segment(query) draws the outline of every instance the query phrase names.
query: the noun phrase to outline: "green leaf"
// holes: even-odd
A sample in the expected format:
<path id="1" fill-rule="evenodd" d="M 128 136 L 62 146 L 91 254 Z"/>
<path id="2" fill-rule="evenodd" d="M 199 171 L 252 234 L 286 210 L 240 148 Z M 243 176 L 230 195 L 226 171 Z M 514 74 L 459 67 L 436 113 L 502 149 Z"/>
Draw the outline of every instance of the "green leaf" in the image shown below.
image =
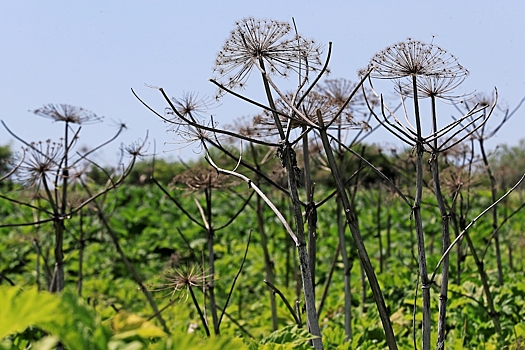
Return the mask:
<path id="1" fill-rule="evenodd" d="M 293 326 L 288 326 L 281 329 L 275 331 L 261 341 L 261 344 L 265 345 L 282 344 L 291 345 L 290 349 L 300 349 L 304 348 L 306 349 L 310 348 L 309 341 L 316 338 L 304 328 L 299 328 L 295 325 Z M 282 349 L 289 347 L 270 347 L 268 348 Z"/>
<path id="2" fill-rule="evenodd" d="M 0 286 L 0 340 L 13 333 L 21 332 L 30 325 L 44 324 L 53 320 L 59 317 L 56 312 L 60 305 L 60 299 L 56 296 L 46 292 L 38 292 L 36 288 L 32 288 L 27 290 L 23 290 L 17 287 L 4 286 Z"/>
<path id="3" fill-rule="evenodd" d="M 165 332 L 150 322 L 140 316 L 123 311 L 119 311 L 119 313 L 113 318 L 112 323 L 114 332 L 116 333 L 113 339 L 124 339 L 136 336 L 143 338 L 161 337 L 166 336 Z"/>
<path id="4" fill-rule="evenodd" d="M 525 338 L 525 323 L 519 323 L 514 326 L 514 330 L 515 332 L 516 338 Z"/>

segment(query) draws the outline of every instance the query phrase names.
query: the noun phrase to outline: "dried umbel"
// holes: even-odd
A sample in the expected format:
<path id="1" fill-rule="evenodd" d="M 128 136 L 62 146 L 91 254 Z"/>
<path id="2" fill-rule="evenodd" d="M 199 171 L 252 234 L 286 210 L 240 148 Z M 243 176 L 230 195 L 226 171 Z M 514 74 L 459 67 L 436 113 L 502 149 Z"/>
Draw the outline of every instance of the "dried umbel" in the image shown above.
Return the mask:
<path id="1" fill-rule="evenodd" d="M 356 87 L 357 84 L 347 79 L 340 78 L 338 79 L 327 79 L 316 86 L 316 91 L 330 99 L 331 103 L 340 107 L 344 105 Z M 368 112 L 368 108 L 363 95 L 363 89 L 360 89 L 349 102 L 346 108 L 353 111 L 364 111 Z M 375 105 L 379 104 L 378 98 L 373 97 L 371 93 L 366 94 L 371 95 L 369 98 L 369 104 Z"/>
<path id="2" fill-rule="evenodd" d="M 420 76 L 416 78 L 417 98 L 428 98 L 435 97 L 444 100 L 456 100 L 465 96 L 463 95 L 457 95 L 452 93 L 464 80 L 468 75 L 468 71 L 465 70 L 465 74 L 461 76 L 446 77 L 436 76 Z M 403 96 L 410 97 L 414 97 L 413 88 L 413 84 L 412 82 L 397 80 L 396 83 L 396 92 Z"/>
<path id="3" fill-rule="evenodd" d="M 25 156 L 24 160 L 17 170 L 17 175 L 23 182 L 25 186 L 30 187 L 35 185 L 39 186 L 43 183 L 47 186 L 52 186 L 51 176 L 55 176 L 59 173 L 59 169 L 63 154 L 63 148 L 61 144 L 49 141 L 44 142 L 31 142 L 25 151 Z"/>
<path id="4" fill-rule="evenodd" d="M 200 97 L 195 93 L 184 93 L 180 99 L 172 98 L 173 104 L 176 110 L 170 108 L 166 108 L 165 112 L 172 125 L 169 130 L 175 133 L 179 138 L 173 143 L 182 145 L 180 149 L 197 142 L 200 148 L 205 141 L 216 137 L 213 132 L 206 129 L 215 127 L 217 123 L 212 120 L 208 121 L 204 115 L 213 104 L 210 99 Z"/>
<path id="5" fill-rule="evenodd" d="M 465 79 L 468 72 L 463 66 L 458 63 L 456 57 L 446 51 L 433 43 L 428 44 L 409 38 L 407 40 L 388 47 L 372 57 L 369 68 L 372 68 L 371 76 L 380 79 L 398 79 L 407 77 L 418 76 L 435 77 L 453 79 Z"/>
<path id="6" fill-rule="evenodd" d="M 126 153 L 132 157 L 141 157 L 146 155 L 146 145 L 147 137 L 145 140 L 141 140 L 134 142 L 129 145 L 124 147 L 124 149 L 125 153 Z"/>
<path id="7" fill-rule="evenodd" d="M 227 188 L 235 185 L 236 183 L 229 177 L 219 175 L 215 169 L 199 166 L 195 166 L 173 178 L 173 182 L 176 184 L 181 184 L 195 190 L 204 189 L 216 189 Z"/>
<path id="8" fill-rule="evenodd" d="M 151 290 L 154 292 L 163 291 L 169 291 L 171 299 L 177 293 L 182 293 L 181 296 L 188 295 L 189 289 L 194 287 L 203 288 L 206 284 L 206 282 L 211 276 L 202 271 L 201 267 L 196 265 L 192 265 L 190 266 L 180 266 L 176 268 L 171 268 L 165 271 L 162 276 L 163 282 Z"/>
<path id="9" fill-rule="evenodd" d="M 198 93 L 190 92 L 185 92 L 181 98 L 172 98 L 173 103 L 178 113 L 184 117 L 191 119 L 203 119 L 204 114 L 212 108 L 214 103 L 210 98 L 204 97 L 200 97 Z M 176 115 L 172 110 L 170 114 Z"/>
<path id="10" fill-rule="evenodd" d="M 320 110 L 325 120 L 329 121 L 335 114 L 338 110 L 337 106 L 331 103 L 330 99 L 316 92 L 312 91 L 305 97 L 297 108 L 302 114 L 306 118 L 311 122 L 315 124 L 317 123 L 317 110 Z M 292 112 L 288 102 L 285 102 L 282 98 L 275 101 L 275 106 L 278 111 L 283 113 L 279 115 L 282 125 L 293 129 L 304 126 L 308 126 L 311 124 L 308 123 L 301 117 Z M 259 124 L 254 127 L 258 129 L 276 133 L 277 131 L 275 124 L 275 120 L 272 113 L 268 111 L 264 111 L 258 120 Z M 292 101 L 292 95 L 288 94 L 286 97 L 288 101 Z"/>
<path id="11" fill-rule="evenodd" d="M 54 121 L 60 121 L 69 123 L 80 124 L 86 124 L 100 122 L 103 118 L 98 116 L 94 113 L 84 109 L 80 107 L 77 107 L 65 104 L 48 104 L 41 108 L 35 110 L 32 112 L 40 116 L 52 119 Z"/>
<path id="12" fill-rule="evenodd" d="M 236 27 L 232 32 L 216 58 L 214 71 L 217 75 L 217 79 L 227 88 L 243 88 L 254 66 L 264 71 L 270 75 L 279 75 L 285 77 L 292 71 L 304 75 L 309 71 L 318 70 L 321 64 L 320 57 L 321 51 L 320 46 L 313 41 L 306 39 L 294 32 L 290 23 L 273 20 L 259 20 L 252 18 L 246 18 L 236 23 Z"/>
<path id="13" fill-rule="evenodd" d="M 348 102 L 348 99 L 354 91 L 357 84 L 343 78 L 337 79 L 329 79 L 325 80 L 320 84 L 316 85 L 316 91 L 322 95 L 328 98 L 331 104 L 340 108 L 344 108 L 340 118 L 334 122 L 336 125 L 340 124 L 349 126 L 355 128 L 361 128 L 366 129 L 370 126 L 363 120 L 369 116 L 369 106 L 372 107 L 379 105 L 379 101 L 367 88 L 360 88 Z M 368 94 L 365 100 L 364 93 Z"/>
<path id="14" fill-rule="evenodd" d="M 496 101 L 496 100 L 495 96 L 491 94 L 481 93 L 475 93 L 474 95 L 463 101 L 462 101 L 465 105 L 467 109 L 471 109 L 472 107 L 476 105 L 479 107 L 489 107 L 493 105 Z"/>

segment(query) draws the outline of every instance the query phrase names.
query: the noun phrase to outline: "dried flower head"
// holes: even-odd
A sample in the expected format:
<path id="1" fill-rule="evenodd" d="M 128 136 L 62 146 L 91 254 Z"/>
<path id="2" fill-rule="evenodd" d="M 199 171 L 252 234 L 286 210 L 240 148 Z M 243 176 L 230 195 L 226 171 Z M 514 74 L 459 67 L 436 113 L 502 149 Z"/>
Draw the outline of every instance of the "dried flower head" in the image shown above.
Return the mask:
<path id="1" fill-rule="evenodd" d="M 62 160 L 63 153 L 63 149 L 61 144 L 48 140 L 45 142 L 32 142 L 25 150 L 25 159 L 17 170 L 18 177 L 22 180 L 25 186 L 30 187 L 35 185 L 40 186 L 43 182 L 50 186 L 51 182 L 50 176 L 56 176 L 59 172 L 60 164 Z"/>
<path id="2" fill-rule="evenodd" d="M 236 23 L 236 27 L 232 32 L 216 58 L 214 71 L 218 76 L 218 80 L 227 80 L 220 82 L 228 88 L 243 88 L 254 66 L 258 67 L 271 75 L 280 75 L 286 78 L 291 70 L 303 74 L 307 71 L 317 70 L 321 64 L 320 56 L 321 52 L 321 47 L 312 40 L 308 40 L 293 32 L 292 27 L 289 23 L 272 20 L 259 20 L 252 18 L 246 18 Z"/>
<path id="3" fill-rule="evenodd" d="M 215 169 L 201 166 L 195 166 L 174 177 L 173 183 L 184 185 L 191 189 L 196 190 L 209 188 L 214 189 L 228 188 L 236 184 L 236 182 L 227 176 L 220 175 Z"/>
<path id="4" fill-rule="evenodd" d="M 255 137 L 260 137 L 269 136 L 267 132 L 260 129 L 261 119 L 266 117 L 261 113 L 251 118 L 245 116 L 235 119 L 231 125 L 227 125 L 226 128 L 228 130 L 234 131 L 244 136 L 252 138 Z M 238 139 L 233 138 L 228 141 L 236 142 Z"/>
<path id="5" fill-rule="evenodd" d="M 297 108 L 302 112 L 303 116 L 315 124 L 317 123 L 317 110 L 320 110 L 325 120 L 328 121 L 334 116 L 338 109 L 339 108 L 330 102 L 329 98 L 313 91 L 305 97 Z M 292 129 L 309 125 L 302 117 L 298 116 L 292 111 L 288 102 L 285 102 L 282 98 L 275 101 L 276 110 L 285 115 L 279 115 L 282 125 L 286 126 L 287 125 Z M 259 129 L 262 130 L 277 132 L 275 124 L 275 121 L 271 112 L 265 110 L 259 120 Z M 292 94 L 288 94 L 286 97 L 289 102 L 292 98 Z"/>
<path id="6" fill-rule="evenodd" d="M 211 276 L 205 273 L 199 266 L 195 265 L 187 266 L 189 265 L 175 268 L 170 268 L 163 273 L 162 277 L 164 282 L 152 289 L 153 292 L 164 291 L 171 291 L 170 298 L 172 298 L 178 292 L 182 293 L 181 296 L 185 294 L 187 298 L 190 288 L 196 287 L 203 288 L 206 284 L 207 279 L 211 277 Z"/>
<path id="7" fill-rule="evenodd" d="M 461 190 L 471 188 L 479 183 L 479 176 L 474 176 L 470 174 L 466 166 L 458 166 L 452 165 L 442 170 L 442 174 L 440 175 L 443 186 L 452 196 Z"/>
<path id="8" fill-rule="evenodd" d="M 189 92 L 184 92 L 182 98 L 171 98 L 178 113 L 187 118 L 194 119 L 202 119 L 204 114 L 212 108 L 214 103 L 213 100 L 207 97 L 199 97 L 199 93 Z M 171 114 L 176 114 L 171 111 Z"/>
<path id="9" fill-rule="evenodd" d="M 170 144 L 182 144 L 181 149 L 197 142 L 200 148 L 205 141 L 216 137 L 212 131 L 206 129 L 207 127 L 212 128 L 218 125 L 211 118 L 209 123 L 204 115 L 212 104 L 211 100 L 205 97 L 200 99 L 197 93 L 184 93 L 181 99 L 172 98 L 176 112 L 171 108 L 166 108 L 165 112 L 172 124 L 169 131 L 175 132 L 179 139 Z"/>
<path id="10" fill-rule="evenodd" d="M 141 157 L 146 155 L 146 150 L 147 136 L 146 139 L 133 142 L 129 145 L 124 147 L 124 151 L 129 155 L 133 157 Z"/>
<path id="11" fill-rule="evenodd" d="M 428 44 L 409 38 L 407 40 L 388 47 L 372 57 L 369 67 L 373 69 L 371 75 L 373 77 L 383 79 L 397 79 L 415 76 L 420 76 L 435 77 L 453 79 L 464 79 L 468 72 L 463 66 L 458 63 L 457 58 L 438 46 L 432 43 Z"/>
<path id="12" fill-rule="evenodd" d="M 41 108 L 35 110 L 32 112 L 40 116 L 52 119 L 54 121 L 60 121 L 68 123 L 81 124 L 86 124 L 100 122 L 103 117 L 98 116 L 92 112 L 91 112 L 80 107 L 77 107 L 65 104 L 48 104 Z"/>
<path id="13" fill-rule="evenodd" d="M 496 97 L 492 94 L 480 93 L 479 92 L 474 94 L 470 97 L 461 102 L 465 104 L 465 105 L 467 109 L 468 110 L 472 108 L 476 105 L 481 108 L 485 107 L 489 107 L 493 105 L 496 101 Z"/>
<path id="14" fill-rule="evenodd" d="M 454 100 L 465 97 L 462 95 L 456 95 L 451 92 L 455 89 L 465 80 L 469 73 L 466 71 L 465 75 L 452 77 L 430 76 L 419 76 L 416 81 L 417 95 L 418 98 L 427 98 L 434 97 L 446 100 Z M 396 83 L 396 92 L 403 96 L 410 97 L 414 97 L 412 82 L 397 80 Z"/>
<path id="15" fill-rule="evenodd" d="M 316 91 L 325 96 L 331 101 L 329 102 L 340 108 L 345 106 L 342 116 L 336 123 L 350 124 L 354 123 L 358 125 L 369 125 L 362 119 L 369 115 L 369 105 L 373 107 L 379 105 L 379 101 L 377 97 L 367 89 L 363 88 L 359 89 L 347 104 L 347 100 L 355 89 L 356 88 L 356 84 L 344 78 L 338 79 L 328 79 L 324 81 L 316 86 Z M 363 95 L 367 93 L 367 98 Z M 366 99 L 368 100 L 368 106 L 367 104 Z"/>

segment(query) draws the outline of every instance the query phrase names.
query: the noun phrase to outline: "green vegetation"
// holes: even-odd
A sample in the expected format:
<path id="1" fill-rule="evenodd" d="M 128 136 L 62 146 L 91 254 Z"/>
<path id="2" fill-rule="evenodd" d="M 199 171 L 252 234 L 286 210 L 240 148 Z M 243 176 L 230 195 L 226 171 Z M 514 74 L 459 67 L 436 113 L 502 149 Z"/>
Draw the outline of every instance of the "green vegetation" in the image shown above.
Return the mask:
<path id="1" fill-rule="evenodd" d="M 37 340 L 40 348 L 52 348 L 59 340 L 70 349 L 123 349 L 129 346 L 169 349 L 171 344 L 222 349 L 246 348 L 267 349 L 270 343 L 286 342 L 291 350 L 308 343 L 308 335 L 293 327 L 294 320 L 281 299 L 277 297 L 278 332 L 272 333 L 269 297 L 264 281 L 264 257 L 257 229 L 254 197 L 228 229 L 216 232 L 215 251 L 215 287 L 218 307 L 225 304 L 232 281 L 240 266 L 250 231 L 254 232 L 247 256 L 221 326 L 221 341 L 206 342 L 204 330 L 187 288 L 177 288 L 170 278 L 175 271 L 188 272 L 187 267 L 197 266 L 197 275 L 206 275 L 208 267 L 202 264 L 202 252 L 206 251 L 205 229 L 189 221 L 156 185 L 151 183 L 140 185 L 127 184 L 107 196 L 104 208 L 128 258 L 152 291 L 171 333 L 167 335 L 152 317 L 154 313 L 119 256 L 105 228 L 89 207 L 84 214 L 66 221 L 69 234 L 65 237 L 66 291 L 58 296 L 36 291 L 35 286 L 45 289 L 53 231 L 51 223 L 31 227 L 5 227 L 0 230 L 0 242 L 2 283 L 15 285 L 2 287 L 1 325 L 4 349 L 21 349 Z M 451 348 L 476 348 L 482 345 L 498 348 L 499 344 L 514 344 L 517 349 L 525 334 L 525 284 L 520 277 L 524 267 L 523 254 L 525 243 L 521 237 L 525 213 L 520 212 L 508 222 L 501 234 L 504 250 L 504 285 L 497 287 L 497 274 L 493 251 L 489 249 L 484 259 L 503 330 L 499 336 L 494 333 L 474 261 L 463 243 L 464 254 L 459 265 L 451 265 L 451 298 L 447 320 L 447 342 Z M 364 238 L 375 267 L 384 271 L 378 274 L 400 348 L 411 348 L 417 262 L 414 258 L 413 226 L 408 213 L 379 180 L 372 184 L 368 185 L 356 194 L 355 201 Z M 355 335 L 350 343 L 345 343 L 342 295 L 344 287 L 344 271 L 340 257 L 335 256 L 338 244 L 336 216 L 336 200 L 332 200 L 318 210 L 317 297 L 321 296 L 331 273 L 327 297 L 319 317 L 326 348 L 372 349 L 384 347 L 384 337 L 371 294 L 361 277 L 360 266 L 351 253 L 352 328 Z M 269 211 L 264 212 L 269 248 L 275 273 L 274 285 L 291 301 L 299 300 L 296 263 L 289 238 Z M 226 191 L 214 191 L 215 202 L 212 212 L 217 227 L 227 222 L 242 205 L 251 191 L 244 184 L 234 185 Z M 425 204 L 430 210 L 423 220 L 428 228 L 429 266 L 435 266 L 439 257 L 437 207 L 431 202 Z M 202 191 L 182 188 L 174 183 L 166 190 L 196 217 L 200 214 L 194 200 L 205 201 Z M 2 200 L 0 205 L 2 224 L 11 224 L 33 216 L 33 210 Z M 478 249 L 485 247 L 490 230 L 489 217 L 477 223 L 471 235 Z M 473 192 L 472 214 L 477 213 L 490 201 L 490 194 L 482 188 Z M 519 193 L 504 202 L 504 212 L 509 213 L 520 204 Z M 316 191 L 320 194 L 330 192 L 331 181 L 327 179 L 327 185 L 320 182 Z M 202 286 L 193 288 L 199 304 L 204 305 Z M 155 177 L 164 178 L 180 165 L 172 164 L 164 175 L 160 169 Z M 437 288 L 433 286 L 433 308 L 437 306 Z M 141 161 L 137 169 L 145 168 L 150 161 Z M 420 322 L 421 312 L 416 308 L 416 322 Z M 393 164 L 397 155 L 385 158 Z M 83 269 L 81 285 L 79 281 L 80 265 Z M 379 222 L 377 210 L 382 210 Z"/>
<path id="2" fill-rule="evenodd" d="M 230 95 L 257 106 L 259 114 L 221 129 L 207 110 L 211 103 L 193 93 L 171 99 L 163 88 L 157 88 L 168 106 L 159 113 L 132 91 L 141 103 L 170 126 L 180 144 L 198 144 L 204 158 L 189 164 L 143 157 L 146 139 L 123 148 L 130 163 L 101 166 L 91 160 L 94 152 L 119 136 L 124 124 L 109 141 L 90 149 L 74 149 L 82 126 L 102 120 L 83 108 L 49 104 L 33 112 L 63 125 L 64 137 L 58 141 L 28 142 L 1 124 L 25 146 L 17 157 L 2 168 L 0 204 L 0 346 L 5 349 L 309 349 L 413 349 L 420 344 L 422 349 L 524 349 L 525 340 L 525 302 L 523 221 L 525 203 L 521 187 L 525 143 L 489 154 L 484 145 L 517 110 L 497 110 L 497 90 L 490 98 L 479 95 L 457 101 L 452 93 L 470 74 L 453 56 L 439 46 L 410 39 L 390 46 L 374 55 L 355 83 L 345 79 L 325 79 L 331 52 L 323 60 L 321 45 L 298 34 L 295 24 L 249 18 L 238 21 L 217 57 L 212 82 L 219 88 L 218 99 Z M 365 139 L 375 128 L 385 128 L 408 148 L 385 152 L 380 145 L 367 144 Z M 402 101 L 397 107 L 387 104 L 371 83 L 378 79 L 391 80 Z M 252 73 L 261 79 L 267 105 L 240 94 Z M 298 86 L 288 94 L 281 92 L 279 79 L 297 75 Z M 442 119 L 442 100 L 455 106 L 460 115 L 449 122 Z M 0 159 L 11 158 L 9 149 L 1 149 Z M 493 128 L 487 127 L 494 117 L 500 117 Z"/>

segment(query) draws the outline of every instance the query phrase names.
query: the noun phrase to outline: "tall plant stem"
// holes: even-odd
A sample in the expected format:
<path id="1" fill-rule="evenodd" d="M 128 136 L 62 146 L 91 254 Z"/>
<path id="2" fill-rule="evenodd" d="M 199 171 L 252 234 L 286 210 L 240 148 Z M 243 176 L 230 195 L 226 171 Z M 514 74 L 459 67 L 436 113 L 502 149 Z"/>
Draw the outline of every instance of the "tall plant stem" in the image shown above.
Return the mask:
<path id="1" fill-rule="evenodd" d="M 207 336 L 209 337 L 210 333 L 206 318 L 201 309 L 196 298 L 191 285 L 188 284 L 187 287 L 192 299 L 192 301 L 198 313 L 204 328 Z"/>
<path id="2" fill-rule="evenodd" d="M 78 242 L 79 243 L 78 272 L 78 283 L 77 281 L 78 296 L 80 297 L 82 296 L 83 280 L 83 273 L 84 253 L 86 244 L 85 233 L 83 226 L 83 212 L 82 209 L 79 213 L 79 226 L 80 234 Z"/>
<path id="3" fill-rule="evenodd" d="M 303 130 L 304 134 L 303 139 L 303 148 L 304 170 L 304 185 L 306 193 L 307 202 L 306 211 L 308 234 L 308 253 L 310 261 L 310 267 L 313 285 L 315 285 L 316 265 L 316 237 L 317 215 L 317 207 L 313 200 L 313 195 L 314 185 L 311 181 L 309 151 L 309 143 L 307 129 L 304 125 Z"/>
<path id="4" fill-rule="evenodd" d="M 64 269 L 64 263 L 63 244 L 65 227 L 63 218 L 67 209 L 68 184 L 69 172 L 68 164 L 69 150 L 69 122 L 66 121 L 65 125 L 64 140 L 65 151 L 62 159 L 63 163 L 61 171 L 62 171 L 62 192 L 60 196 L 56 195 L 56 204 L 59 217 L 55 222 L 55 247 L 54 251 L 55 257 L 55 270 L 53 278 L 53 285 L 51 291 L 56 292 L 60 292 L 64 287 L 65 280 Z"/>
<path id="5" fill-rule="evenodd" d="M 345 340 L 349 341 L 352 337 L 352 302 L 351 279 L 351 272 L 353 265 L 353 258 L 349 259 L 345 235 L 346 227 L 345 218 L 343 214 L 343 205 L 340 196 L 337 199 L 337 224 L 339 243 L 338 247 L 340 247 L 341 253 L 341 257 L 343 261 L 344 275 L 344 301 L 345 335 L 346 335 Z M 341 143 L 337 147 L 338 163 L 339 169 L 343 170 L 344 154 L 344 149 Z M 352 202 L 355 197 L 357 190 L 358 177 L 360 173 L 359 171 L 356 176 L 355 185 L 352 200 Z M 338 140 L 342 140 L 341 131 L 341 125 L 338 125 Z M 350 249 L 354 249 L 353 245 Z"/>
<path id="6" fill-rule="evenodd" d="M 55 237 L 54 251 L 55 263 L 53 274 L 49 286 L 49 292 L 58 292 L 63 289 L 64 281 L 64 272 L 63 263 L 64 259 L 63 246 L 64 224 L 64 217 L 60 213 L 60 205 L 54 200 L 57 198 L 52 196 L 49 186 L 45 177 L 43 177 L 42 184 L 45 190 L 47 198 L 51 204 L 53 211 L 53 221 Z"/>
<path id="7" fill-rule="evenodd" d="M 208 249 L 208 255 L 209 273 L 210 279 L 207 286 L 210 302 L 210 308 L 212 316 L 214 333 L 216 335 L 220 335 L 219 322 L 216 300 L 214 290 L 215 285 L 214 280 L 215 276 L 214 251 L 214 230 L 212 224 L 212 192 L 211 187 L 205 188 L 206 208 L 206 214 L 202 217 L 205 221 L 206 233 L 206 237 Z"/>
<path id="8" fill-rule="evenodd" d="M 352 265 L 350 262 L 347 251 L 346 244 L 345 229 L 346 227 L 342 213 L 343 209 L 342 200 L 338 197 L 337 204 L 337 221 L 338 229 L 339 245 L 341 248 L 341 256 L 343 261 L 344 275 L 344 315 L 345 333 L 346 335 L 345 340 L 349 341 L 352 337 L 352 329 L 351 325 L 352 319 L 352 308 L 351 301 L 352 303 L 351 284 L 351 273 Z"/>
<path id="9" fill-rule="evenodd" d="M 377 235 L 378 243 L 379 257 L 380 273 L 383 273 L 384 269 L 384 261 L 383 248 L 381 230 L 382 229 L 381 224 L 381 218 L 382 210 L 381 210 L 383 205 L 381 195 L 381 190 L 380 188 L 378 192 L 377 190 L 378 199 L 377 197 L 376 214 L 376 223 Z"/>
<path id="10" fill-rule="evenodd" d="M 490 315 L 492 319 L 496 332 L 499 334 L 501 333 L 501 327 L 498 314 L 495 309 L 494 302 L 488 281 L 488 277 L 484 268 L 484 263 L 480 259 L 476 251 L 473 243 L 467 231 L 464 235 L 466 239 L 471 253 L 475 261 L 482 284 L 484 292 L 486 297 Z"/>
<path id="11" fill-rule="evenodd" d="M 321 317 L 321 314 L 323 310 L 326 299 L 327 298 L 329 289 L 332 284 L 332 280 L 333 274 L 335 270 L 339 255 L 340 251 L 340 243 L 338 243 L 334 256 L 332 260 L 328 274 L 326 278 L 325 284 L 323 290 L 323 291 L 319 305 L 317 309 L 318 311 L 318 317 Z"/>
<path id="12" fill-rule="evenodd" d="M 286 137 L 278 115 L 272 112 L 281 140 L 282 163 L 285 167 L 288 181 L 289 190 L 296 229 L 296 247 L 298 255 L 304 294 L 307 317 L 308 328 L 311 334 L 318 337 L 312 340 L 313 347 L 318 350 L 324 349 L 316 310 L 315 300 L 314 285 L 311 276 L 310 263 L 307 250 L 307 245 L 304 230 L 304 224 L 300 199 L 299 200 L 296 172 L 297 167 L 295 153 L 292 148 Z M 264 71 L 264 67 L 262 59 L 260 59 L 260 65 L 263 70 L 262 76 L 265 90 L 270 107 L 275 111 L 275 107 L 268 80 Z"/>
<path id="13" fill-rule="evenodd" d="M 492 222 L 493 234 L 495 249 L 497 266 L 498 276 L 498 282 L 499 286 L 503 286 L 503 274 L 499 235 L 497 231 L 498 229 L 498 210 L 496 205 L 492 209 Z M 496 180 L 491 169 L 485 149 L 483 137 L 478 139 L 484 165 L 490 180 L 491 187 L 491 191 L 492 203 L 496 202 L 497 198 Z"/>
<path id="14" fill-rule="evenodd" d="M 266 280 L 273 284 L 275 282 L 275 278 L 273 270 L 273 263 L 270 257 L 268 246 L 268 240 L 265 229 L 264 220 L 264 208 L 261 197 L 257 196 L 256 198 L 257 204 L 257 215 L 258 229 L 260 234 L 265 266 L 265 270 Z M 272 319 L 272 330 L 277 330 L 278 326 L 277 308 L 275 295 L 269 288 L 270 304 Z"/>
<path id="15" fill-rule="evenodd" d="M 418 261 L 422 292 L 422 312 L 423 316 L 422 329 L 422 350 L 430 350 L 430 337 L 431 329 L 430 306 L 430 281 L 428 277 L 425 248 L 425 242 L 422 222 L 421 209 L 423 182 L 423 164 L 422 157 L 424 152 L 421 125 L 417 92 L 416 76 L 413 76 L 412 78 L 414 97 L 414 108 L 416 123 L 417 140 L 415 145 L 416 149 L 416 191 L 412 213 L 414 217 L 418 251 Z"/>
<path id="16" fill-rule="evenodd" d="M 257 195 L 256 200 L 256 213 L 258 229 L 260 236 L 264 259 L 266 280 L 272 284 L 274 284 L 275 280 L 272 261 L 270 257 L 268 246 L 268 239 L 266 233 L 264 221 L 264 206 L 261 197 Z M 277 330 L 278 326 L 277 308 L 276 303 L 275 293 L 268 287 L 270 298 L 270 303 L 272 318 L 272 329 L 273 331 Z M 250 147 L 257 170 L 259 170 L 259 165 L 257 162 L 257 157 L 256 150 L 250 142 Z M 260 186 L 260 179 L 256 171 L 254 181 L 257 186 Z"/>
<path id="17" fill-rule="evenodd" d="M 140 289 L 145 295 L 159 322 L 167 334 L 171 334 L 165 322 L 160 313 L 157 305 L 152 295 L 143 282 L 136 269 L 127 257 L 120 244 L 116 232 L 111 227 L 107 218 L 98 202 L 94 199 L 92 202 L 96 209 L 97 215 L 110 237 L 121 258 L 131 275 L 131 277 L 138 285 Z M 86 184 L 82 183 L 88 194 L 92 196 Z"/>
<path id="18" fill-rule="evenodd" d="M 386 339 L 389 349 L 397 349 L 397 345 L 382 292 L 361 235 L 354 209 L 351 205 L 338 169 L 323 121 L 321 111 L 317 110 L 317 114 L 320 127 L 319 131 L 323 145 L 331 171 L 333 177 L 343 206 L 347 222 L 354 240 L 361 262 L 368 278 L 373 295 L 375 300 L 386 337 Z M 343 249 L 346 247 L 340 247 Z"/>
<path id="19" fill-rule="evenodd" d="M 432 171 L 434 186 L 434 191 L 441 217 L 442 223 L 442 253 L 444 254 L 447 250 L 450 244 L 450 233 L 449 214 L 447 211 L 444 201 L 440 185 L 439 164 L 438 158 L 439 156 L 437 140 L 436 138 L 434 141 L 434 153 L 431 160 Z M 439 300 L 438 330 L 437 349 L 439 350 L 444 349 L 445 344 L 446 316 L 446 311 L 448 295 L 449 269 L 449 256 L 448 253 L 443 261 L 442 270 L 442 275 Z M 433 128 L 434 133 L 437 133 L 437 121 L 435 96 L 431 96 Z"/>

